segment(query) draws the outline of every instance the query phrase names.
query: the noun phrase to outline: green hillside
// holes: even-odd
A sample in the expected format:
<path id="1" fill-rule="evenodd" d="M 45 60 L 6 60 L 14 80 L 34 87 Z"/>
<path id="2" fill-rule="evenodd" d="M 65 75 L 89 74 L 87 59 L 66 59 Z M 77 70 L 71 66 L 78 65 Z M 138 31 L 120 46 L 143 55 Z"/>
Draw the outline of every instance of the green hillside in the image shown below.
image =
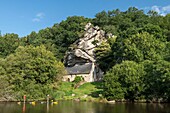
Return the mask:
<path id="1" fill-rule="evenodd" d="M 66 99 L 70 100 L 69 99 L 75 100 L 79 99 L 85 101 L 99 101 L 99 96 L 101 100 L 103 99 L 102 96 L 103 91 L 102 86 L 102 82 L 95 82 L 89 83 L 85 83 L 79 87 L 75 89 L 74 86 L 75 84 L 71 82 L 62 82 L 61 85 L 57 91 L 54 97 L 56 100 L 61 99 L 68 100 Z"/>
<path id="2" fill-rule="evenodd" d="M 62 98 L 66 99 L 73 98 L 82 98 L 82 96 L 87 95 L 91 98 L 95 98 L 99 95 L 108 100 L 130 100 L 128 101 L 145 100 L 155 102 L 170 102 L 170 14 L 163 16 L 154 11 L 145 12 L 134 7 L 131 7 L 125 11 L 121 11 L 118 9 L 107 11 L 103 11 L 96 14 L 94 18 L 88 18 L 81 16 L 75 16 L 69 17 L 65 20 L 50 27 L 43 29 L 38 32 L 33 31 L 25 37 L 18 37 L 18 35 L 13 33 L 10 34 L 0 35 L 0 101 L 7 101 L 22 100 L 23 95 L 27 95 L 28 99 L 33 99 L 37 100 L 46 98 L 47 94 L 52 95 L 52 97 L 57 99 Z M 104 77 L 102 83 L 87 83 L 81 86 L 77 89 L 73 89 L 72 83 L 64 83 L 61 81 L 64 74 L 65 76 L 65 70 L 63 62 L 65 53 L 73 43 L 84 35 L 84 26 L 90 22 L 95 26 L 97 25 L 107 33 L 112 33 L 116 37 L 111 37 L 96 48 L 95 53 L 96 61 L 99 66 L 104 72 Z M 103 84 L 102 87 L 98 87 L 98 84 Z M 70 95 L 75 94 L 75 97 Z"/>

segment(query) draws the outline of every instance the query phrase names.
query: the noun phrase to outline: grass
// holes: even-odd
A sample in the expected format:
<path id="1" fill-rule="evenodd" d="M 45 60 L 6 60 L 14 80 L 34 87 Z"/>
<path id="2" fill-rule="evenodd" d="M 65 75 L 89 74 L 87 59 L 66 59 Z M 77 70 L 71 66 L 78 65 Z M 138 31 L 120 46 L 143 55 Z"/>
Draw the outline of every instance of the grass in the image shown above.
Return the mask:
<path id="1" fill-rule="evenodd" d="M 55 93 L 54 98 L 57 100 L 61 100 L 59 99 L 66 100 L 78 99 L 86 101 L 91 101 L 98 100 L 101 96 L 103 90 L 102 89 L 102 84 L 101 82 L 97 82 L 85 83 L 78 88 L 76 89 L 74 89 L 74 84 L 71 82 L 62 82 L 60 87 L 59 88 Z"/>
<path id="2" fill-rule="evenodd" d="M 84 95 L 88 95 L 94 97 L 92 96 L 96 93 L 99 94 L 97 93 L 102 91 L 103 90 L 99 87 L 101 84 L 101 82 L 93 82 L 91 83 L 86 83 L 82 85 L 78 88 L 73 90 L 73 91 L 75 94 Z"/>

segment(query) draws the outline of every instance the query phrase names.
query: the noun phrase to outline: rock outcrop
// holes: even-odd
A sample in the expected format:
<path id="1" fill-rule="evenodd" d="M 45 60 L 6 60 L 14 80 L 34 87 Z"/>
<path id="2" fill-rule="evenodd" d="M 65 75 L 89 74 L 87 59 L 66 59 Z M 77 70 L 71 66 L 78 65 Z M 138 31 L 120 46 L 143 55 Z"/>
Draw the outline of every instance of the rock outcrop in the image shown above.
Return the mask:
<path id="1" fill-rule="evenodd" d="M 67 51 L 65 57 L 64 62 L 66 69 L 71 76 L 74 75 L 76 75 L 77 77 L 78 74 L 81 75 L 91 73 L 91 75 L 89 74 L 89 78 L 88 78 L 85 80 L 90 82 L 92 81 L 96 81 L 100 79 L 103 73 L 102 72 L 98 66 L 96 65 L 96 61 L 94 52 L 96 47 L 102 43 L 103 41 L 107 41 L 107 40 L 106 36 L 111 35 L 113 34 L 108 34 L 108 35 L 102 30 L 97 26 L 94 27 L 91 23 L 88 23 L 85 27 L 85 32 L 83 37 L 73 43 L 69 49 L 69 51 Z M 91 68 L 91 70 L 87 70 L 87 67 L 85 70 L 85 68 L 88 64 Z M 72 79 L 70 80 L 71 82 L 74 78 L 73 79 L 68 77 L 68 79 Z M 82 73 L 78 71 L 82 70 Z M 76 69 L 79 67 L 80 69 Z M 86 72 L 88 73 L 85 73 Z"/>
<path id="2" fill-rule="evenodd" d="M 95 56 L 94 51 L 97 46 L 101 44 L 102 41 L 106 41 L 107 39 L 106 40 L 106 35 L 104 31 L 102 30 L 97 26 L 93 27 L 94 26 L 90 23 L 88 23 L 85 27 L 85 33 L 83 37 L 78 40 L 73 44 L 72 45 L 69 49 L 69 50 L 66 54 L 65 58 L 64 63 L 66 67 L 75 66 L 73 65 L 79 64 L 91 62 L 95 62 L 96 60 L 95 61 Z"/>

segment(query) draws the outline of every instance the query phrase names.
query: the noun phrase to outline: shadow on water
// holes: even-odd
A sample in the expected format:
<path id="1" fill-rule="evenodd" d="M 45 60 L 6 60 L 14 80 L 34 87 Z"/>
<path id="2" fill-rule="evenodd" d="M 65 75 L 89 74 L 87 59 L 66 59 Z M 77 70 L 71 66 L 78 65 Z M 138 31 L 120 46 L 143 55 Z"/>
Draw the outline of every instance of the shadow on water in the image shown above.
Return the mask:
<path id="1" fill-rule="evenodd" d="M 106 104 L 102 103 L 84 102 L 66 101 L 59 101 L 57 105 L 51 104 L 52 103 L 46 104 L 47 103 L 41 104 L 42 103 L 37 103 L 34 105 L 27 103 L 26 104 L 22 103 L 20 105 L 16 103 L 0 103 L 0 113 L 170 113 L 170 104 L 155 104 L 137 103 L 124 103 Z"/>

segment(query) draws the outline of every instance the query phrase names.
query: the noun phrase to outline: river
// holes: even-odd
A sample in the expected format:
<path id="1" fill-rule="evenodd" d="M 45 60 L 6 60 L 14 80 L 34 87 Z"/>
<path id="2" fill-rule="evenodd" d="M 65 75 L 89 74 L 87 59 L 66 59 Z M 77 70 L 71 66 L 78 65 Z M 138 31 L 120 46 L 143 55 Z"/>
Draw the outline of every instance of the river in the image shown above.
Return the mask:
<path id="1" fill-rule="evenodd" d="M 30 103 L 22 104 L 24 103 L 18 104 L 16 102 L 4 103 L 0 103 L 0 113 L 170 113 L 170 104 L 158 104 L 152 103 L 154 104 L 148 103 L 150 104 L 144 103 L 121 103 L 109 104 L 101 103 L 85 102 L 67 101 L 59 101 L 57 105 L 47 104 L 46 103 L 42 104 L 38 102 L 35 103 L 35 105 L 29 104 Z"/>

